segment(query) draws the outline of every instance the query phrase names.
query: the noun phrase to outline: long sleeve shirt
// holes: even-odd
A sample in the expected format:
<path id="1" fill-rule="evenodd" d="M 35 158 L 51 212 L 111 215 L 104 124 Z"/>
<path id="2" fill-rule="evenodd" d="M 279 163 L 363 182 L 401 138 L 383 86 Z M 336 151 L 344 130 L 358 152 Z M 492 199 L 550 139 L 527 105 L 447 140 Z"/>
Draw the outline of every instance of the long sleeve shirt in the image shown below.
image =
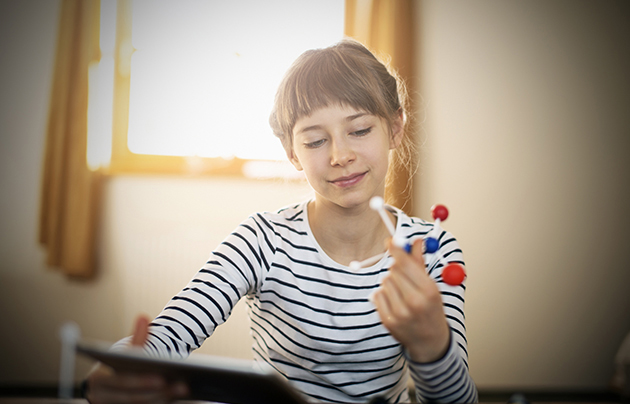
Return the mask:
<path id="1" fill-rule="evenodd" d="M 208 261 L 184 289 L 171 300 L 160 314 L 151 324 L 146 351 L 156 356 L 185 357 L 212 335 L 214 329 L 226 321 L 236 303 L 242 298 L 246 299 L 250 321 L 254 359 L 274 369 L 305 395 L 307 400 L 346 403 L 367 401 L 378 394 L 391 402 L 409 402 L 408 381 L 410 375 L 414 382 L 417 397 L 420 401 L 449 402 L 477 402 L 477 390 L 468 372 L 466 331 L 464 321 L 464 297 L 465 285 L 451 286 L 442 281 L 441 271 L 445 262 L 463 263 L 462 253 L 453 235 L 443 231 L 439 235 L 440 247 L 436 255 L 425 255 L 428 275 L 437 283 L 442 296 L 445 314 L 451 330 L 451 342 L 447 353 L 434 363 L 415 363 L 408 359 L 404 347 L 389 334 L 382 324 L 375 308 L 368 298 L 379 286 L 391 263 L 391 257 L 386 255 L 374 265 L 355 271 L 332 260 L 318 244 L 310 229 L 307 212 L 308 202 L 276 211 L 254 214 L 246 220 L 215 249 Z M 435 225 L 408 216 L 401 210 L 388 206 L 397 218 L 396 233 L 410 241 L 426 237 Z"/>

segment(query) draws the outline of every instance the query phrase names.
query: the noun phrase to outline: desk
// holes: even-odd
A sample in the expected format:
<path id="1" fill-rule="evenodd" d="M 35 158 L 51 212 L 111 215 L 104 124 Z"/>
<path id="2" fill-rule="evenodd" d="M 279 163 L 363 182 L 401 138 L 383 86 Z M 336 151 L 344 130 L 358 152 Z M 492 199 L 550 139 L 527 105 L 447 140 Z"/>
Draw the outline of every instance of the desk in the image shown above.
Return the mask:
<path id="1" fill-rule="evenodd" d="M 49 398 L 9 397 L 0 397 L 0 404 L 90 404 L 84 399 L 62 400 L 55 398 Z M 584 404 L 582 403 L 599 404 L 621 403 L 624 401 L 584 401 L 580 400 L 572 401 L 541 401 L 531 400 L 530 404 Z M 182 404 L 210 404 L 207 402 L 183 401 Z M 504 401 L 483 401 L 478 404 L 495 404 L 499 402 L 507 403 Z"/>
<path id="2" fill-rule="evenodd" d="M 617 394 L 604 390 L 599 391 L 566 391 L 562 392 L 558 391 L 521 391 L 528 400 L 530 404 L 574 404 L 581 403 L 600 404 L 621 403 L 630 404 L 630 399 L 621 399 Z M 78 398 L 70 400 L 61 400 L 55 397 L 57 391 L 55 386 L 49 386 L 40 388 L 4 389 L 0 389 L 0 404 L 90 404 L 84 399 Z M 513 392 L 511 391 L 488 391 L 481 389 L 479 392 L 480 404 L 486 404 L 507 403 Z M 207 404 L 210 402 L 194 401 L 182 401 L 181 404 Z M 78 388 L 75 393 L 78 394 Z"/>
<path id="3" fill-rule="evenodd" d="M 35 398 L 25 397 L 0 397 L 0 404 L 60 404 L 64 403 L 71 404 L 88 404 L 87 400 L 83 399 L 62 400 L 55 398 L 43 398 L 39 397 Z"/>

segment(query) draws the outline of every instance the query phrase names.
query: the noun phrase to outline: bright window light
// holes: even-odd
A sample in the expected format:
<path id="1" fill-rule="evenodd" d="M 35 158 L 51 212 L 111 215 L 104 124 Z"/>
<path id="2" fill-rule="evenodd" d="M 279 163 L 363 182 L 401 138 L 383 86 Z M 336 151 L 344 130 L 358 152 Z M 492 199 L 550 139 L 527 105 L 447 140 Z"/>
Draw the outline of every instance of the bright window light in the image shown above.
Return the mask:
<path id="1" fill-rule="evenodd" d="M 297 56 L 307 49 L 329 46 L 343 38 L 344 0 L 207 1 L 134 0 L 132 11 L 132 43 L 135 50 L 131 61 L 128 147 L 132 152 L 144 154 L 276 160 L 287 159 L 279 141 L 274 138 L 268 122 L 276 89 L 283 74 Z"/>

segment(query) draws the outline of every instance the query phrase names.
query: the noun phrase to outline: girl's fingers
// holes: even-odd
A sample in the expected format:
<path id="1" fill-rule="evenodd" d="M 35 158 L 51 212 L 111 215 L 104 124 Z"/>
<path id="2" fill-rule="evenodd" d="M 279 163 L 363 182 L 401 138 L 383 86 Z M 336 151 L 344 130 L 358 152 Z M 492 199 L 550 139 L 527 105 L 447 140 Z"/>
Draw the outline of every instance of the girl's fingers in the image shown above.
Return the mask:
<path id="1" fill-rule="evenodd" d="M 388 247 L 391 254 L 395 261 L 390 269 L 390 273 L 403 276 L 405 281 L 409 282 L 416 288 L 421 290 L 434 287 L 434 282 L 429 276 L 426 271 L 426 267 L 424 259 L 424 248 L 422 239 L 417 239 L 412 245 L 411 253 L 407 253 L 401 248 L 395 245 L 390 241 Z"/>
<path id="2" fill-rule="evenodd" d="M 170 398 L 165 391 L 155 391 L 135 392 L 131 393 L 118 390 L 107 390 L 109 391 L 104 391 L 99 395 L 98 402 L 114 404 L 117 403 L 132 403 L 137 404 L 148 403 L 166 403 L 170 401 Z"/>
<path id="3" fill-rule="evenodd" d="M 140 390 L 153 390 L 162 388 L 166 385 L 164 378 L 155 374 L 117 373 L 110 367 L 100 364 L 96 370 L 89 376 L 90 382 L 90 388 L 94 387 L 103 389 Z"/>
<path id="4" fill-rule="evenodd" d="M 116 376 L 116 380 L 112 381 L 112 384 L 121 389 L 129 391 L 147 391 L 163 389 L 166 385 L 164 378 L 158 375 L 148 374 L 122 373 Z"/>
<path id="5" fill-rule="evenodd" d="M 188 396 L 190 391 L 189 390 L 188 385 L 184 382 L 177 382 L 173 384 L 172 383 L 170 390 L 170 395 L 173 397 L 178 398 L 182 398 Z"/>
<path id="6" fill-rule="evenodd" d="M 144 346 L 147 340 L 148 334 L 148 329 L 150 321 L 146 315 L 141 315 L 137 317 L 132 338 L 131 343 L 132 346 L 140 347 Z"/>
<path id="7" fill-rule="evenodd" d="M 397 319 L 401 322 L 411 321 L 411 317 L 426 310 L 429 305 L 426 291 L 414 285 L 398 272 L 392 271 L 383 279 L 382 286 L 383 291 L 388 299 L 393 317 Z"/>
<path id="8" fill-rule="evenodd" d="M 87 393 L 89 402 L 93 404 L 103 404 L 132 403 L 136 404 L 151 403 L 168 403 L 178 399 L 185 398 L 189 392 L 188 386 L 182 382 L 167 381 L 162 375 L 154 374 L 132 373 L 125 372 L 117 373 L 111 368 L 100 363 L 88 376 L 89 385 Z M 136 320 L 130 345 L 137 347 L 144 346 L 148 336 L 149 320 L 147 316 L 140 315 Z"/>
<path id="9" fill-rule="evenodd" d="M 185 397 L 188 393 L 188 388 L 186 384 L 182 382 L 171 382 L 167 383 L 165 379 L 159 375 L 127 373 L 115 373 L 113 370 L 109 369 L 99 369 L 91 376 L 88 392 L 88 397 L 91 403 L 95 404 L 106 403 L 123 403 L 127 402 L 140 403 L 152 403 L 169 402 L 175 399 Z"/>
<path id="10" fill-rule="evenodd" d="M 395 288 L 397 304 L 407 304 L 412 300 L 416 300 L 423 294 L 418 284 L 411 280 L 404 274 L 399 271 L 394 270 L 389 272 L 381 284 L 392 284 Z M 392 303 L 392 307 L 399 307 L 394 303 Z M 394 293 L 393 289 L 390 293 Z"/>
<path id="11" fill-rule="evenodd" d="M 424 261 L 423 240 L 419 239 L 413 243 L 411 253 L 406 253 L 403 249 L 390 243 L 390 251 L 395 261 L 390 270 L 387 276 L 387 282 L 395 285 L 396 295 L 393 294 L 393 288 L 389 288 L 388 295 L 391 304 L 390 308 L 393 313 L 400 315 L 400 319 L 403 320 L 413 315 L 417 315 L 431 309 L 431 307 L 441 303 L 441 297 L 438 287 L 426 272 L 426 267 Z"/>
<path id="12" fill-rule="evenodd" d="M 422 239 L 417 239 L 413 242 L 412 246 L 411 255 L 418 264 L 424 269 L 426 269 L 424 258 L 424 240 Z"/>
<path id="13" fill-rule="evenodd" d="M 387 301 L 389 309 L 389 318 L 386 320 L 393 321 L 405 321 L 411 316 L 407 306 L 405 294 L 410 293 L 401 291 L 395 277 L 390 274 L 383 280 L 381 286 L 383 295 Z M 408 289 L 408 285 L 406 285 Z"/>
<path id="14" fill-rule="evenodd" d="M 380 286 L 372 295 L 372 302 L 380 316 L 383 323 L 385 323 L 385 320 L 392 317 L 392 315 L 389 303 L 387 297 Z"/>

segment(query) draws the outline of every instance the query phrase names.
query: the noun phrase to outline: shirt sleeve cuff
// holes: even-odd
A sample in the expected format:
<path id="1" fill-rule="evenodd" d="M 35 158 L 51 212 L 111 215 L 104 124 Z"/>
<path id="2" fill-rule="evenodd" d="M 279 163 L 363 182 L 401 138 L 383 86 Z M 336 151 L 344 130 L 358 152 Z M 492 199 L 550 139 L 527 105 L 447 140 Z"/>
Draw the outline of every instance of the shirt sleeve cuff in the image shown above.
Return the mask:
<path id="1" fill-rule="evenodd" d="M 441 358 L 431 362 L 418 362 L 411 360 L 407 351 L 404 352 L 409 365 L 415 373 L 424 378 L 430 378 L 447 372 L 458 359 L 458 353 L 456 348 L 456 344 L 451 331 L 449 338 L 449 345 L 447 350 Z"/>

